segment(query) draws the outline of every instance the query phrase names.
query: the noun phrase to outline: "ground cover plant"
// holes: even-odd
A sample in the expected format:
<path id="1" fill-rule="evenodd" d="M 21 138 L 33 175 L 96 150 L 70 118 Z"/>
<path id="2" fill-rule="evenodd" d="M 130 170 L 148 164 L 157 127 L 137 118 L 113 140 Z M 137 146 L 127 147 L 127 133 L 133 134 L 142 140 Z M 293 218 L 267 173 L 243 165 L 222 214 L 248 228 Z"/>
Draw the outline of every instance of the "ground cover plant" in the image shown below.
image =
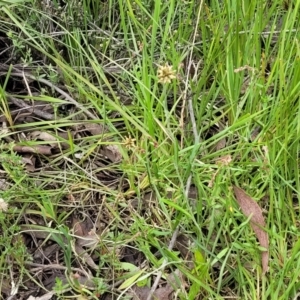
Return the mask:
<path id="1" fill-rule="evenodd" d="M 299 198 L 300 74 L 300 1 L 223 0 L 197 1 L 54 0 L 0 1 L 0 99 L 1 143 L 0 166 L 0 287 L 2 299 L 297 299 L 300 289 L 298 270 L 300 266 Z"/>

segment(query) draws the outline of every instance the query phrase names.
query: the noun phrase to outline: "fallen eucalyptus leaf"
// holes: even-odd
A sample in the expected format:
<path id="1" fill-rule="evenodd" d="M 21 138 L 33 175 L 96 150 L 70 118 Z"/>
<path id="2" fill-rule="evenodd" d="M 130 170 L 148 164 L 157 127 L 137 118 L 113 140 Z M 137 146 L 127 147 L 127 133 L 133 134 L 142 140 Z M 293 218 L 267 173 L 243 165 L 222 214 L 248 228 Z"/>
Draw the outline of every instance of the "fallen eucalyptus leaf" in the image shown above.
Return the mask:
<path id="1" fill-rule="evenodd" d="M 260 206 L 248 195 L 247 195 L 245 191 L 238 187 L 233 186 L 234 193 L 238 203 L 243 213 L 247 217 L 251 217 L 250 223 L 252 228 L 255 233 L 260 244 L 266 250 L 262 252 L 262 270 L 264 275 L 268 270 L 268 264 L 269 256 L 268 251 L 269 245 L 267 232 L 264 230 L 265 224 L 264 218 Z"/>

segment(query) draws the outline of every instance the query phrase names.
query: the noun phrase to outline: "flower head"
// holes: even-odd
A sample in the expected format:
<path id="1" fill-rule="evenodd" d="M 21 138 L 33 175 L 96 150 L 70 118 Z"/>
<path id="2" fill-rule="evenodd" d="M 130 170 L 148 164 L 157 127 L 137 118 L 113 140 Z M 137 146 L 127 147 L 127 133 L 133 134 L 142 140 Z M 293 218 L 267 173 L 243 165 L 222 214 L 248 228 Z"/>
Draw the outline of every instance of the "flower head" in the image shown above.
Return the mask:
<path id="1" fill-rule="evenodd" d="M 8 203 L 3 200 L 5 199 L 0 198 L 0 213 L 1 211 L 6 212 L 8 208 Z"/>
<path id="2" fill-rule="evenodd" d="M 166 64 L 162 66 L 159 66 L 157 73 L 158 78 L 160 83 L 166 84 L 164 83 L 170 83 L 172 79 L 175 79 L 176 77 L 176 72 L 177 71 L 173 70 L 172 66 Z"/>
<path id="3" fill-rule="evenodd" d="M 135 148 L 135 143 L 136 139 L 132 138 L 129 136 L 127 137 L 125 137 L 123 141 L 123 143 L 127 149 L 131 149 Z"/>

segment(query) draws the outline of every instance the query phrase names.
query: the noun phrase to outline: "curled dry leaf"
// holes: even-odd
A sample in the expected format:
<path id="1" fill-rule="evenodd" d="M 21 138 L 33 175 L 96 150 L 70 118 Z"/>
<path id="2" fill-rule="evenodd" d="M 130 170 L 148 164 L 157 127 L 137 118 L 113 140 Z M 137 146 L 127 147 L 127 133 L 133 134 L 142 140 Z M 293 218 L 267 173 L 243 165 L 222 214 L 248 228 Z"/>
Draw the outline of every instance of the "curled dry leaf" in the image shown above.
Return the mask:
<path id="1" fill-rule="evenodd" d="M 264 218 L 262 214 L 262 211 L 259 205 L 248 195 L 247 195 L 245 191 L 240 188 L 233 186 L 234 193 L 238 203 L 243 213 L 247 217 L 252 217 L 250 222 L 251 226 L 254 231 L 261 246 L 268 250 L 262 251 L 262 269 L 264 275 L 268 270 L 268 260 L 269 258 L 268 249 L 269 245 L 268 240 L 268 233 L 264 230 L 265 224 Z"/>

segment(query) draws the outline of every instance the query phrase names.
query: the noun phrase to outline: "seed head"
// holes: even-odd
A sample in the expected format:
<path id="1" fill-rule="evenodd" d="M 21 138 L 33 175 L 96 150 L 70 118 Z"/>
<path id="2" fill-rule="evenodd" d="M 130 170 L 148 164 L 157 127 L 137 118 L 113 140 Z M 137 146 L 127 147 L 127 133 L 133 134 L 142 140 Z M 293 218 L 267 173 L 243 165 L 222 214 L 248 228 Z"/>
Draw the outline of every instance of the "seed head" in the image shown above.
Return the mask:
<path id="1" fill-rule="evenodd" d="M 0 213 L 1 211 L 6 212 L 8 208 L 8 203 L 3 200 L 5 199 L 0 198 Z"/>
<path id="2" fill-rule="evenodd" d="M 176 72 L 177 71 L 173 70 L 172 66 L 166 64 L 162 66 L 159 66 L 157 73 L 158 78 L 160 83 L 164 84 L 166 83 L 170 83 L 172 79 L 176 79 Z"/>
<path id="3" fill-rule="evenodd" d="M 129 136 L 127 137 L 125 137 L 123 141 L 123 143 L 127 149 L 131 149 L 135 148 L 135 145 L 136 139 L 132 138 Z"/>

